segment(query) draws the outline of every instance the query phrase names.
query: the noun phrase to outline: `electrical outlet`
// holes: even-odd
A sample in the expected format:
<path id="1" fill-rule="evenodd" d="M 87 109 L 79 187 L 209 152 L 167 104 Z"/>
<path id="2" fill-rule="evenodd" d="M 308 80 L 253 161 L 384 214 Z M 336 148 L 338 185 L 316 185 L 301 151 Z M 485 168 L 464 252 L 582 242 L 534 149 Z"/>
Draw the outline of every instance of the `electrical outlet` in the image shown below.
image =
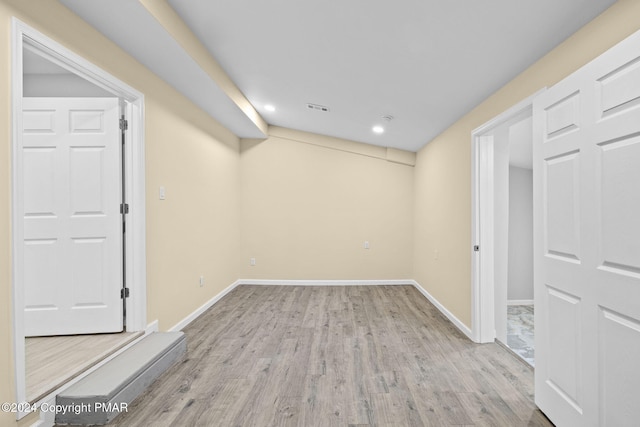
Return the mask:
<path id="1" fill-rule="evenodd" d="M 199 286 L 202 287 L 204 286 L 204 276 L 200 276 L 199 281 Z"/>
<path id="2" fill-rule="evenodd" d="M 166 198 L 166 193 L 165 188 L 164 186 L 160 186 L 159 189 L 159 199 L 161 200 L 165 200 Z"/>
<path id="3" fill-rule="evenodd" d="M 250 258 L 250 264 L 251 266 L 255 266 L 256 264 L 256 258 Z"/>

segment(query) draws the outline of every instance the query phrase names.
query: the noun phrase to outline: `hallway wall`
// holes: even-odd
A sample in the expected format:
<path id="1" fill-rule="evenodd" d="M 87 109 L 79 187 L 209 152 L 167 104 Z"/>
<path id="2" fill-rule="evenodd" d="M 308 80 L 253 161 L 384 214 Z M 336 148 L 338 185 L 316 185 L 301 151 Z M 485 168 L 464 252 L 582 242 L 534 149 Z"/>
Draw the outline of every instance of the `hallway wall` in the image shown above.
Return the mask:
<path id="1" fill-rule="evenodd" d="M 532 170 L 511 166 L 509 166 L 509 209 L 508 278 L 507 301 L 514 300 L 533 300 L 533 179 Z"/>
<path id="2" fill-rule="evenodd" d="M 413 153 L 395 151 L 390 153 L 384 148 L 282 128 L 270 127 L 270 138 L 264 141 L 241 141 L 241 278 L 274 279 L 361 279 L 410 279 L 412 269 Z M 249 259 L 256 258 L 256 266 L 250 266 Z M 369 249 L 364 248 L 364 241 L 369 241 Z M 395 153 L 405 157 L 392 157 Z"/>
<path id="3" fill-rule="evenodd" d="M 466 325 L 471 327 L 471 256 L 472 252 L 471 231 L 471 131 L 542 88 L 551 86 L 576 70 L 628 36 L 640 29 L 640 2 L 636 0 L 618 0 L 615 4 L 535 63 L 431 141 L 418 152 L 415 171 L 414 258 L 414 278 L 455 316 Z M 439 255 L 437 260 L 434 255 L 437 250 Z"/>
<path id="4" fill-rule="evenodd" d="M 10 39 L 11 15 L 19 18 L 145 94 L 146 132 L 148 321 L 158 319 L 161 330 L 169 328 L 242 276 L 266 278 L 395 278 L 411 275 L 465 325 L 471 326 L 471 131 L 544 86 L 550 86 L 640 28 L 640 1 L 621 0 L 451 126 L 417 153 L 415 169 L 407 164 L 304 144 L 304 139 L 287 132 L 272 136 L 265 143 L 243 142 L 241 155 L 239 139 L 82 20 L 55 1 L 1 0 L 0 9 L 0 119 L 0 250 L 0 401 L 14 402 L 11 272 L 11 184 Z M 0 413 L 0 425 L 15 425 L 13 414 Z M 167 190 L 167 200 L 159 201 L 157 191 L 162 184 Z M 257 268 L 249 268 L 248 257 L 257 257 Z M 364 240 L 370 240 L 371 248 L 367 253 L 362 246 Z M 205 275 L 205 287 L 198 287 L 199 275 Z M 348 205 L 340 210 L 329 208 L 339 203 Z M 29 416 L 19 424 L 26 425 L 33 419 Z"/>
<path id="5" fill-rule="evenodd" d="M 147 251 L 147 318 L 149 322 L 158 319 L 160 330 L 167 330 L 238 279 L 239 229 L 239 139 L 154 74 L 56 1 L 34 1 L 2 0 L 0 5 L 0 119 L 0 259 L 0 402 L 15 402 L 14 387 L 11 275 L 11 85 L 11 16 L 16 17 L 145 94 Z M 15 425 L 15 414 L 0 413 L 0 425 Z M 163 202 L 158 199 L 158 187 L 164 185 L 168 196 Z M 29 425 L 33 415 L 21 420 L 20 425 Z M 205 275 L 205 286 L 201 288 L 198 283 L 200 275 Z"/>

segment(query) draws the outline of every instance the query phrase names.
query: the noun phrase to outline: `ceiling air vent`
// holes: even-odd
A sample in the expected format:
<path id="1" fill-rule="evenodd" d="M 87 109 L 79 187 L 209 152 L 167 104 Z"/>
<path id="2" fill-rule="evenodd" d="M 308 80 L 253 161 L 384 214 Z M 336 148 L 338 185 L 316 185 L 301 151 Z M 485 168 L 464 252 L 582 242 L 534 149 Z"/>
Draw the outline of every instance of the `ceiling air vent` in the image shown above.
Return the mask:
<path id="1" fill-rule="evenodd" d="M 316 104 L 308 103 L 307 104 L 307 108 L 312 110 L 316 110 L 324 112 L 328 112 L 330 111 L 328 107 Z"/>

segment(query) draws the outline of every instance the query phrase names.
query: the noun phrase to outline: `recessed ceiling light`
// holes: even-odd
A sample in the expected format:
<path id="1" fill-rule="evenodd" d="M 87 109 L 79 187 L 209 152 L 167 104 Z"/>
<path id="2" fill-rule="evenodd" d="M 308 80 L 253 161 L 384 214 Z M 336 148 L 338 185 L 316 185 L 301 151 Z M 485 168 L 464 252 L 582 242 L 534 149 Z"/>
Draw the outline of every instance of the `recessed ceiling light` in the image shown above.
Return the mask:
<path id="1" fill-rule="evenodd" d="M 374 126 L 372 129 L 374 133 L 380 134 L 384 132 L 384 128 L 381 126 Z"/>
<path id="2" fill-rule="evenodd" d="M 275 106 L 271 105 L 272 104 L 268 104 L 264 106 L 265 110 L 270 112 L 274 112 L 276 110 Z"/>

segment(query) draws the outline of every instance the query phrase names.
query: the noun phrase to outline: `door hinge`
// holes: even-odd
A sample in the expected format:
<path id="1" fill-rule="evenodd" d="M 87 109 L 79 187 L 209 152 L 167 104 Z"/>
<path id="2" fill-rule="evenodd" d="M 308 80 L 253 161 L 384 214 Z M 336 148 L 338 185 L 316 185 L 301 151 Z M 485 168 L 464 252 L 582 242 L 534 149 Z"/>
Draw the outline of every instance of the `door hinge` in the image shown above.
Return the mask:
<path id="1" fill-rule="evenodd" d="M 126 131 L 128 128 L 128 121 L 126 120 L 127 119 L 121 118 L 119 122 L 120 129 L 123 131 Z"/>
<path id="2" fill-rule="evenodd" d="M 128 214 L 129 212 L 129 205 L 125 203 L 124 203 L 120 205 L 120 213 L 123 214 Z"/>
<path id="3" fill-rule="evenodd" d="M 475 245 L 474 244 L 473 249 L 475 252 L 479 252 L 480 247 L 478 246 L 480 245 Z"/>
<path id="4" fill-rule="evenodd" d="M 122 288 L 120 294 L 121 292 L 121 299 L 127 298 L 131 295 L 130 294 L 129 288 L 125 287 L 126 288 Z"/>

